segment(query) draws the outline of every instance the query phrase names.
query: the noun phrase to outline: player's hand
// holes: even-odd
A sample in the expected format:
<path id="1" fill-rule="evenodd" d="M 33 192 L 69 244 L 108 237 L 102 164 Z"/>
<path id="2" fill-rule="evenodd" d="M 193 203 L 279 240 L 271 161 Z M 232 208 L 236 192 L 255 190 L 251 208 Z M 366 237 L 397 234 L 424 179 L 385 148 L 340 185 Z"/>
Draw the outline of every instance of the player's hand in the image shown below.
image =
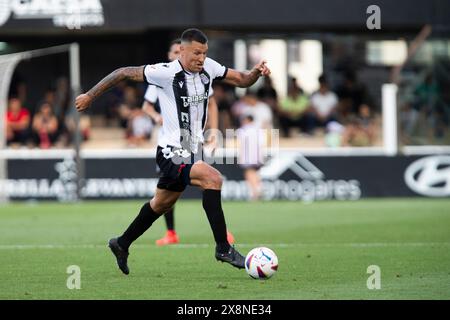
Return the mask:
<path id="1" fill-rule="evenodd" d="M 260 72 L 261 76 L 266 76 L 270 75 L 271 71 L 270 70 L 267 66 L 267 61 L 263 60 L 257 64 L 254 68 L 256 69 Z"/>
<path id="2" fill-rule="evenodd" d="M 75 106 L 78 112 L 79 112 L 83 111 L 89 107 L 92 102 L 92 97 L 87 94 L 82 94 L 78 96 L 77 97 L 75 101 Z"/>
<path id="3" fill-rule="evenodd" d="M 205 154 L 209 157 L 213 157 L 217 148 L 219 147 L 217 133 L 215 132 L 211 132 L 208 138 L 204 147 Z M 210 130 L 213 131 L 215 130 Z"/>
<path id="4" fill-rule="evenodd" d="M 212 150 L 215 150 L 218 146 L 218 141 L 217 143 L 218 138 L 217 138 L 216 134 L 211 134 L 208 139 L 206 145 L 206 146 Z"/>
<path id="5" fill-rule="evenodd" d="M 157 125 L 162 126 L 163 122 L 163 120 L 162 116 L 158 115 L 159 116 L 155 116 L 154 120 Z"/>

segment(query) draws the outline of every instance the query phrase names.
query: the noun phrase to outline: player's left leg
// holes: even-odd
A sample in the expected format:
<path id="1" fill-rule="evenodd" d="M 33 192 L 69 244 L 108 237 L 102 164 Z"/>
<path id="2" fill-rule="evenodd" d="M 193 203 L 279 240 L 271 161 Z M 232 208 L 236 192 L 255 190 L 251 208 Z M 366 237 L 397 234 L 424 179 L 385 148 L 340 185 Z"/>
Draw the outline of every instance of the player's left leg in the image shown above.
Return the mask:
<path id="1" fill-rule="evenodd" d="M 189 174 L 190 184 L 197 186 L 203 189 L 203 207 L 207 215 L 214 237 L 216 244 L 216 259 L 230 264 L 238 268 L 245 268 L 244 263 L 245 259 L 237 250 L 230 246 L 229 242 L 227 240 L 227 229 L 221 203 L 221 197 L 222 177 L 220 172 L 205 162 L 201 161 L 197 161 L 192 167 Z"/>

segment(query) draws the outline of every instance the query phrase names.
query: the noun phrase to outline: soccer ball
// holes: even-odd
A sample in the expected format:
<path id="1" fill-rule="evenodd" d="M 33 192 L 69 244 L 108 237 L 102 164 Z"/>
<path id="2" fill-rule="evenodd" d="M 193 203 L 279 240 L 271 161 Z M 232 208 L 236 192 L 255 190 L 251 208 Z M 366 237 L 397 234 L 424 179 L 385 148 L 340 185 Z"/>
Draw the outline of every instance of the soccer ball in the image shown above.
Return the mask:
<path id="1" fill-rule="evenodd" d="M 257 279 L 268 279 L 274 275 L 278 268 L 278 259 L 275 253 L 271 249 L 264 247 L 258 247 L 251 250 L 247 255 L 245 261 L 245 268 L 250 277 Z"/>

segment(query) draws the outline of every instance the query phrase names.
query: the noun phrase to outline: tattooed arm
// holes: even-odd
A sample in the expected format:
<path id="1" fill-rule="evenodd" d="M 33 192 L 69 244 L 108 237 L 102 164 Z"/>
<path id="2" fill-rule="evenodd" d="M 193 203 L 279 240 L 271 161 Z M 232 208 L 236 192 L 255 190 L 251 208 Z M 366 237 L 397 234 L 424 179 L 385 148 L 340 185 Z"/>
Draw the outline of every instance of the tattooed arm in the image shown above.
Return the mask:
<path id="1" fill-rule="evenodd" d="M 225 77 L 224 81 L 231 85 L 243 88 L 251 87 L 249 86 L 253 85 L 257 81 L 260 76 L 267 76 L 271 73 L 270 69 L 266 65 L 266 61 L 263 60 L 259 63 L 249 72 L 241 72 L 233 69 L 229 69 Z"/>
<path id="2" fill-rule="evenodd" d="M 93 101 L 104 93 L 111 88 L 118 84 L 120 81 L 127 80 L 143 82 L 144 80 L 144 65 L 139 67 L 125 67 L 117 69 L 105 77 L 86 93 L 78 96 L 75 101 L 75 104 L 77 111 L 82 111 L 88 108 Z"/>

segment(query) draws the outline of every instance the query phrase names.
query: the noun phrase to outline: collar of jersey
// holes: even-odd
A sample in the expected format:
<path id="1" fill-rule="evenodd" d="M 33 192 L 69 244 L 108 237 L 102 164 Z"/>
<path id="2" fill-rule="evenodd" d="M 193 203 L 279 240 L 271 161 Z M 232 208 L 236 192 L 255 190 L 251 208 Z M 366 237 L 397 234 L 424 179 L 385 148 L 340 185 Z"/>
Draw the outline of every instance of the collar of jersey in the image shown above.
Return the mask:
<path id="1" fill-rule="evenodd" d="M 191 73 L 186 70 L 185 69 L 180 61 L 180 60 L 177 59 L 177 60 L 184 72 L 188 74 L 189 75 L 193 74 Z"/>
<path id="2" fill-rule="evenodd" d="M 188 72 L 187 70 L 184 69 L 184 68 L 181 62 L 179 62 L 181 61 L 177 59 L 178 62 L 185 73 L 189 75 L 193 75 L 197 73 Z M 201 71 L 201 72 L 197 72 L 200 73 L 204 70 L 204 69 L 203 67 Z"/>

